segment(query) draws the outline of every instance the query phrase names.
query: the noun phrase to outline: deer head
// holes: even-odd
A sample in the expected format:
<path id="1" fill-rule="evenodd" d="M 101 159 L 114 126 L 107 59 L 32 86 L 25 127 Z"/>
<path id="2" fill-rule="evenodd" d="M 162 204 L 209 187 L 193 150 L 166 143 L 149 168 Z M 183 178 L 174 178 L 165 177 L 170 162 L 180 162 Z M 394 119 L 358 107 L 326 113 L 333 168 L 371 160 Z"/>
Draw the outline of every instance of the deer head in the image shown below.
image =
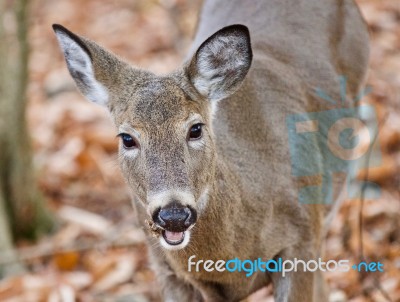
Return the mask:
<path id="1" fill-rule="evenodd" d="M 230 96 L 240 87 L 251 65 L 252 54 L 248 29 L 242 25 L 234 25 L 223 28 L 211 36 L 198 48 L 193 57 L 180 68 L 168 75 L 160 76 L 133 67 L 88 39 L 79 36 L 59 25 L 52 25 L 66 60 L 69 71 L 81 93 L 89 100 L 108 107 L 118 131 L 120 139 L 119 151 L 120 165 L 124 176 L 134 193 L 136 198 L 145 208 L 149 216 L 161 233 L 160 239 L 162 246 L 168 249 L 179 249 L 184 247 L 190 242 L 190 230 L 201 217 L 209 199 L 215 179 L 215 170 L 217 157 L 212 126 L 213 113 L 216 109 L 217 102 Z"/>

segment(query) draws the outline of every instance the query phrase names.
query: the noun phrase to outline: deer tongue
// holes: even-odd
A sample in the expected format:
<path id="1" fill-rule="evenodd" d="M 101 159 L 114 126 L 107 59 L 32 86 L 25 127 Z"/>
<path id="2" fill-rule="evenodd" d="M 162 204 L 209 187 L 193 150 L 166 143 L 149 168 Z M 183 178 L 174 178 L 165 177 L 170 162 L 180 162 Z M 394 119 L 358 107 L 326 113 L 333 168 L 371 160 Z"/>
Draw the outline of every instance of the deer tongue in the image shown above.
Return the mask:
<path id="1" fill-rule="evenodd" d="M 164 233 L 164 237 L 168 243 L 173 244 L 178 244 L 182 242 L 184 238 L 184 232 L 172 232 L 165 230 Z"/>

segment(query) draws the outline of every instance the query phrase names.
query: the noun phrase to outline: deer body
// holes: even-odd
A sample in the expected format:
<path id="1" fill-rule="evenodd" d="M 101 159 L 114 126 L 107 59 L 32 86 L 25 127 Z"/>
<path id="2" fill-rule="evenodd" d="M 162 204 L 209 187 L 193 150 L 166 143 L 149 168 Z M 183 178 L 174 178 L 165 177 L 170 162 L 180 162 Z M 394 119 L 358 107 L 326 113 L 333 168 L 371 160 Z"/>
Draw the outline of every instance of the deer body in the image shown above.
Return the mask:
<path id="1" fill-rule="evenodd" d="M 87 39 L 79 37 L 57 25 L 55 29 L 72 75 L 81 91 L 90 99 L 107 105 L 121 134 L 121 168 L 134 193 L 139 221 L 152 220 L 160 238 L 149 238 L 153 265 L 163 289 L 163 296 L 166 301 L 239 301 L 258 289 L 272 282 L 276 301 L 327 301 L 319 273 L 296 272 L 284 277 L 259 271 L 246 279 L 243 273 L 195 271 L 188 272 L 188 258 L 194 254 L 198 260 L 258 259 L 288 258 L 315 259 L 319 256 L 325 207 L 317 200 L 312 204 L 299 204 L 297 183 L 291 172 L 287 130 L 285 120 L 288 115 L 330 109 L 312 93 L 317 86 L 335 99 L 339 99 L 339 74 L 348 76 L 348 97 L 354 97 L 363 84 L 368 58 L 368 36 L 365 25 L 353 1 L 315 0 L 290 1 L 286 0 L 251 1 L 228 0 L 224 1 L 205 1 L 194 42 L 187 63 L 181 68 L 163 77 L 135 69 Z M 318 163 L 323 170 L 323 156 Z"/>

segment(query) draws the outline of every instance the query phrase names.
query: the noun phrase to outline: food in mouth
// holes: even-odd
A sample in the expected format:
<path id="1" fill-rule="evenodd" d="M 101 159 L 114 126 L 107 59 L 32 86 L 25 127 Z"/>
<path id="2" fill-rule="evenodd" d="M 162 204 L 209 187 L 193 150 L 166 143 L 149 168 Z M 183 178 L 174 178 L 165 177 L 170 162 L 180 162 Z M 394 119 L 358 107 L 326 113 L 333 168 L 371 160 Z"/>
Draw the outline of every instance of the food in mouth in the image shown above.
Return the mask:
<path id="1" fill-rule="evenodd" d="M 157 226 L 153 221 L 149 220 L 145 220 L 145 224 L 148 226 L 149 230 L 153 237 L 158 238 L 160 235 L 162 229 Z"/>

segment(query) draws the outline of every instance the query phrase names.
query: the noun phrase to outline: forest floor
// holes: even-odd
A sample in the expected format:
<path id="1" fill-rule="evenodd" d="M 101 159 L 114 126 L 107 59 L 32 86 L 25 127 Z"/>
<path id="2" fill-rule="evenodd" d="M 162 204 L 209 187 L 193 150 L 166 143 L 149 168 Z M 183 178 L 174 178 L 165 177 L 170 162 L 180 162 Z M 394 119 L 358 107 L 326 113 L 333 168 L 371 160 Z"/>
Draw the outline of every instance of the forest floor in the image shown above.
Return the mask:
<path id="1" fill-rule="evenodd" d="M 118 168 L 116 132 L 105 109 L 86 102 L 78 93 L 68 73 L 51 27 L 51 23 L 60 23 L 77 33 L 81 33 L 139 66 L 160 73 L 170 71 L 180 63 L 190 42 L 196 24 L 198 1 L 187 2 L 179 0 L 125 1 L 33 0 L 31 10 L 31 25 L 29 35 L 32 50 L 29 69 L 30 74 L 28 119 L 35 152 L 34 160 L 38 173 L 39 185 L 49 206 L 58 218 L 57 230 L 37 242 L 17 242 L 19 256 L 28 269 L 25 274 L 0 280 L 0 301 L 14 302 L 47 301 L 51 302 L 88 301 L 160 301 L 159 289 L 149 265 L 143 230 L 137 228 L 130 200 L 130 194 Z M 377 198 L 364 200 L 362 215 L 363 254 L 367 261 L 379 261 L 384 264 L 384 273 L 361 274 L 353 270 L 346 272 L 330 272 L 325 275 L 332 290 L 331 301 L 337 302 L 388 301 L 400 301 L 400 37 L 400 6 L 398 0 L 358 0 L 359 5 L 370 29 L 372 45 L 368 83 L 373 89 L 361 102 L 375 106 L 380 128 L 378 139 L 382 160 L 380 165 L 369 170 L 368 179 L 379 185 L 382 190 Z M 360 199 L 349 199 L 343 205 L 330 227 L 325 246 L 326 252 L 325 259 L 349 259 L 351 264 L 361 261 L 359 227 Z M 271 288 L 266 288 L 254 295 L 250 301 L 273 301 Z M 359 173 L 360 180 L 365 177 L 365 173 Z"/>

